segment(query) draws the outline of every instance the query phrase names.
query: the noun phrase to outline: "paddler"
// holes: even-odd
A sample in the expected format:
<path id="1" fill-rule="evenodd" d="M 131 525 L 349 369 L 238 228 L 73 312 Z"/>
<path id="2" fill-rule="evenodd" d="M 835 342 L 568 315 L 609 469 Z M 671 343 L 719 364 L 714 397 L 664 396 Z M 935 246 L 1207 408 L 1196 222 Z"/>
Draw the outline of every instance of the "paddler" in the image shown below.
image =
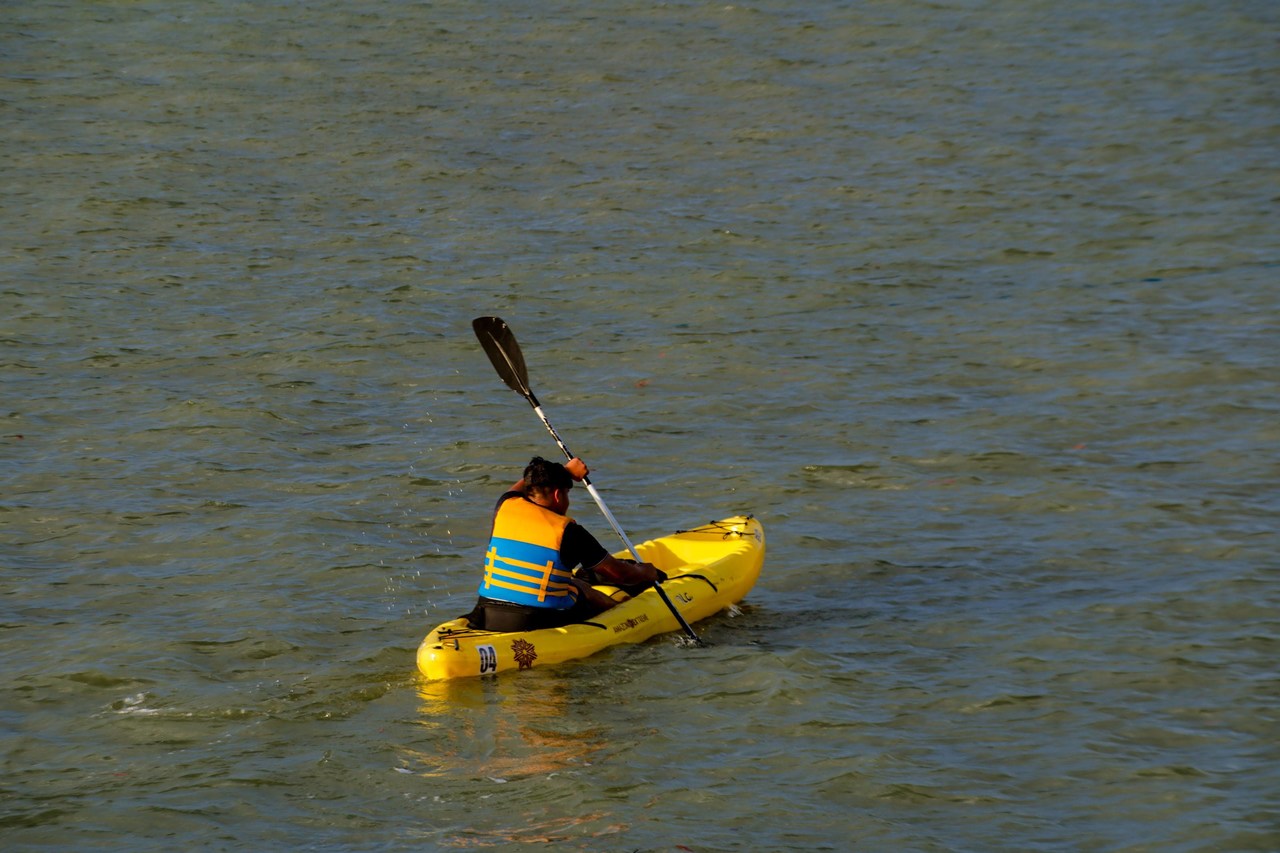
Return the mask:
<path id="1" fill-rule="evenodd" d="M 567 515 L 573 482 L 583 480 L 590 473 L 581 459 L 574 458 L 563 464 L 534 457 L 523 472 L 523 478 L 501 495 L 496 504 L 477 605 L 468 618 L 473 626 L 493 631 L 527 631 L 585 621 L 619 602 L 592 587 L 591 582 L 615 585 L 634 594 L 666 576 L 652 564 L 615 558 L 583 527 Z"/>

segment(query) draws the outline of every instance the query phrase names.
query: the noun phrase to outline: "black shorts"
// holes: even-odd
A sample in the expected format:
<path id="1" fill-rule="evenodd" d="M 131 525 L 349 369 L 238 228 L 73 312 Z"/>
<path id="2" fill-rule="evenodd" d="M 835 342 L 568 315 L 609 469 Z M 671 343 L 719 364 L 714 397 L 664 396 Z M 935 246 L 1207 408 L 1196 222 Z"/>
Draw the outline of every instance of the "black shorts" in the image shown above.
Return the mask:
<path id="1" fill-rule="evenodd" d="M 498 601 L 480 597 L 473 611 L 466 616 L 472 627 L 484 630 L 502 632 L 519 632 L 537 630 L 584 622 L 599 612 L 582 598 L 573 607 L 565 609 L 540 608 Z"/>

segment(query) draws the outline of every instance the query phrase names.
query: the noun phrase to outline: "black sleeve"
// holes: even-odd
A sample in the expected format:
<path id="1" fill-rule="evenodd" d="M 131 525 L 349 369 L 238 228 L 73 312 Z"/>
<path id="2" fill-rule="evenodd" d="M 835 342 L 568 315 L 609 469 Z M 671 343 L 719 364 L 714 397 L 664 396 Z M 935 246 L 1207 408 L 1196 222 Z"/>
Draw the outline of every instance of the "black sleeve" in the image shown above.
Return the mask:
<path id="1" fill-rule="evenodd" d="M 566 567 L 572 569 L 578 567 L 591 568 L 598 564 L 608 553 L 598 542 L 593 535 L 576 522 L 572 522 L 566 527 L 561 543 L 561 560 Z"/>

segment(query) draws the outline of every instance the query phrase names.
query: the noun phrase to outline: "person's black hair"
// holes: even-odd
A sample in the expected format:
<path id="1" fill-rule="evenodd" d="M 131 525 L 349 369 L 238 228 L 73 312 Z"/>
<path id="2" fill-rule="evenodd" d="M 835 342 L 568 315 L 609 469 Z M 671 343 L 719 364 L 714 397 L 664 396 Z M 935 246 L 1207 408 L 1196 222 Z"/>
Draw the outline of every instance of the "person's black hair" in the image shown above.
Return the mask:
<path id="1" fill-rule="evenodd" d="M 568 491 L 573 485 L 573 479 L 563 464 L 546 460 L 535 456 L 524 470 L 523 479 L 527 490 L 531 492 L 538 492 L 549 494 L 556 489 Z"/>

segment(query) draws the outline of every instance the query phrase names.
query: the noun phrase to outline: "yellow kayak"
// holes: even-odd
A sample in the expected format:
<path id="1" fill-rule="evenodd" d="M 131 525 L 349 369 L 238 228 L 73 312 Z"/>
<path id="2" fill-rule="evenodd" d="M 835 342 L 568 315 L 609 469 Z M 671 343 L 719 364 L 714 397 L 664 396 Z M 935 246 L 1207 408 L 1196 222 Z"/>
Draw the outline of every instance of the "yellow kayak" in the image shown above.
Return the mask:
<path id="1" fill-rule="evenodd" d="M 418 668 L 428 679 L 437 680 L 486 675 L 586 657 L 614 644 L 641 642 L 657 634 L 679 630 L 679 624 L 654 589 L 650 589 L 594 617 L 590 622 L 525 632 L 501 633 L 473 629 L 464 616 L 444 623 L 429 632 L 417 652 Z M 764 560 L 765 542 L 762 525 L 751 516 L 737 516 L 637 544 L 640 560 L 652 563 L 669 575 L 662 588 L 689 624 L 705 618 L 741 601 L 756 582 Z M 599 587 L 618 598 L 625 595 L 611 587 Z M 615 556 L 630 557 L 629 551 Z"/>

